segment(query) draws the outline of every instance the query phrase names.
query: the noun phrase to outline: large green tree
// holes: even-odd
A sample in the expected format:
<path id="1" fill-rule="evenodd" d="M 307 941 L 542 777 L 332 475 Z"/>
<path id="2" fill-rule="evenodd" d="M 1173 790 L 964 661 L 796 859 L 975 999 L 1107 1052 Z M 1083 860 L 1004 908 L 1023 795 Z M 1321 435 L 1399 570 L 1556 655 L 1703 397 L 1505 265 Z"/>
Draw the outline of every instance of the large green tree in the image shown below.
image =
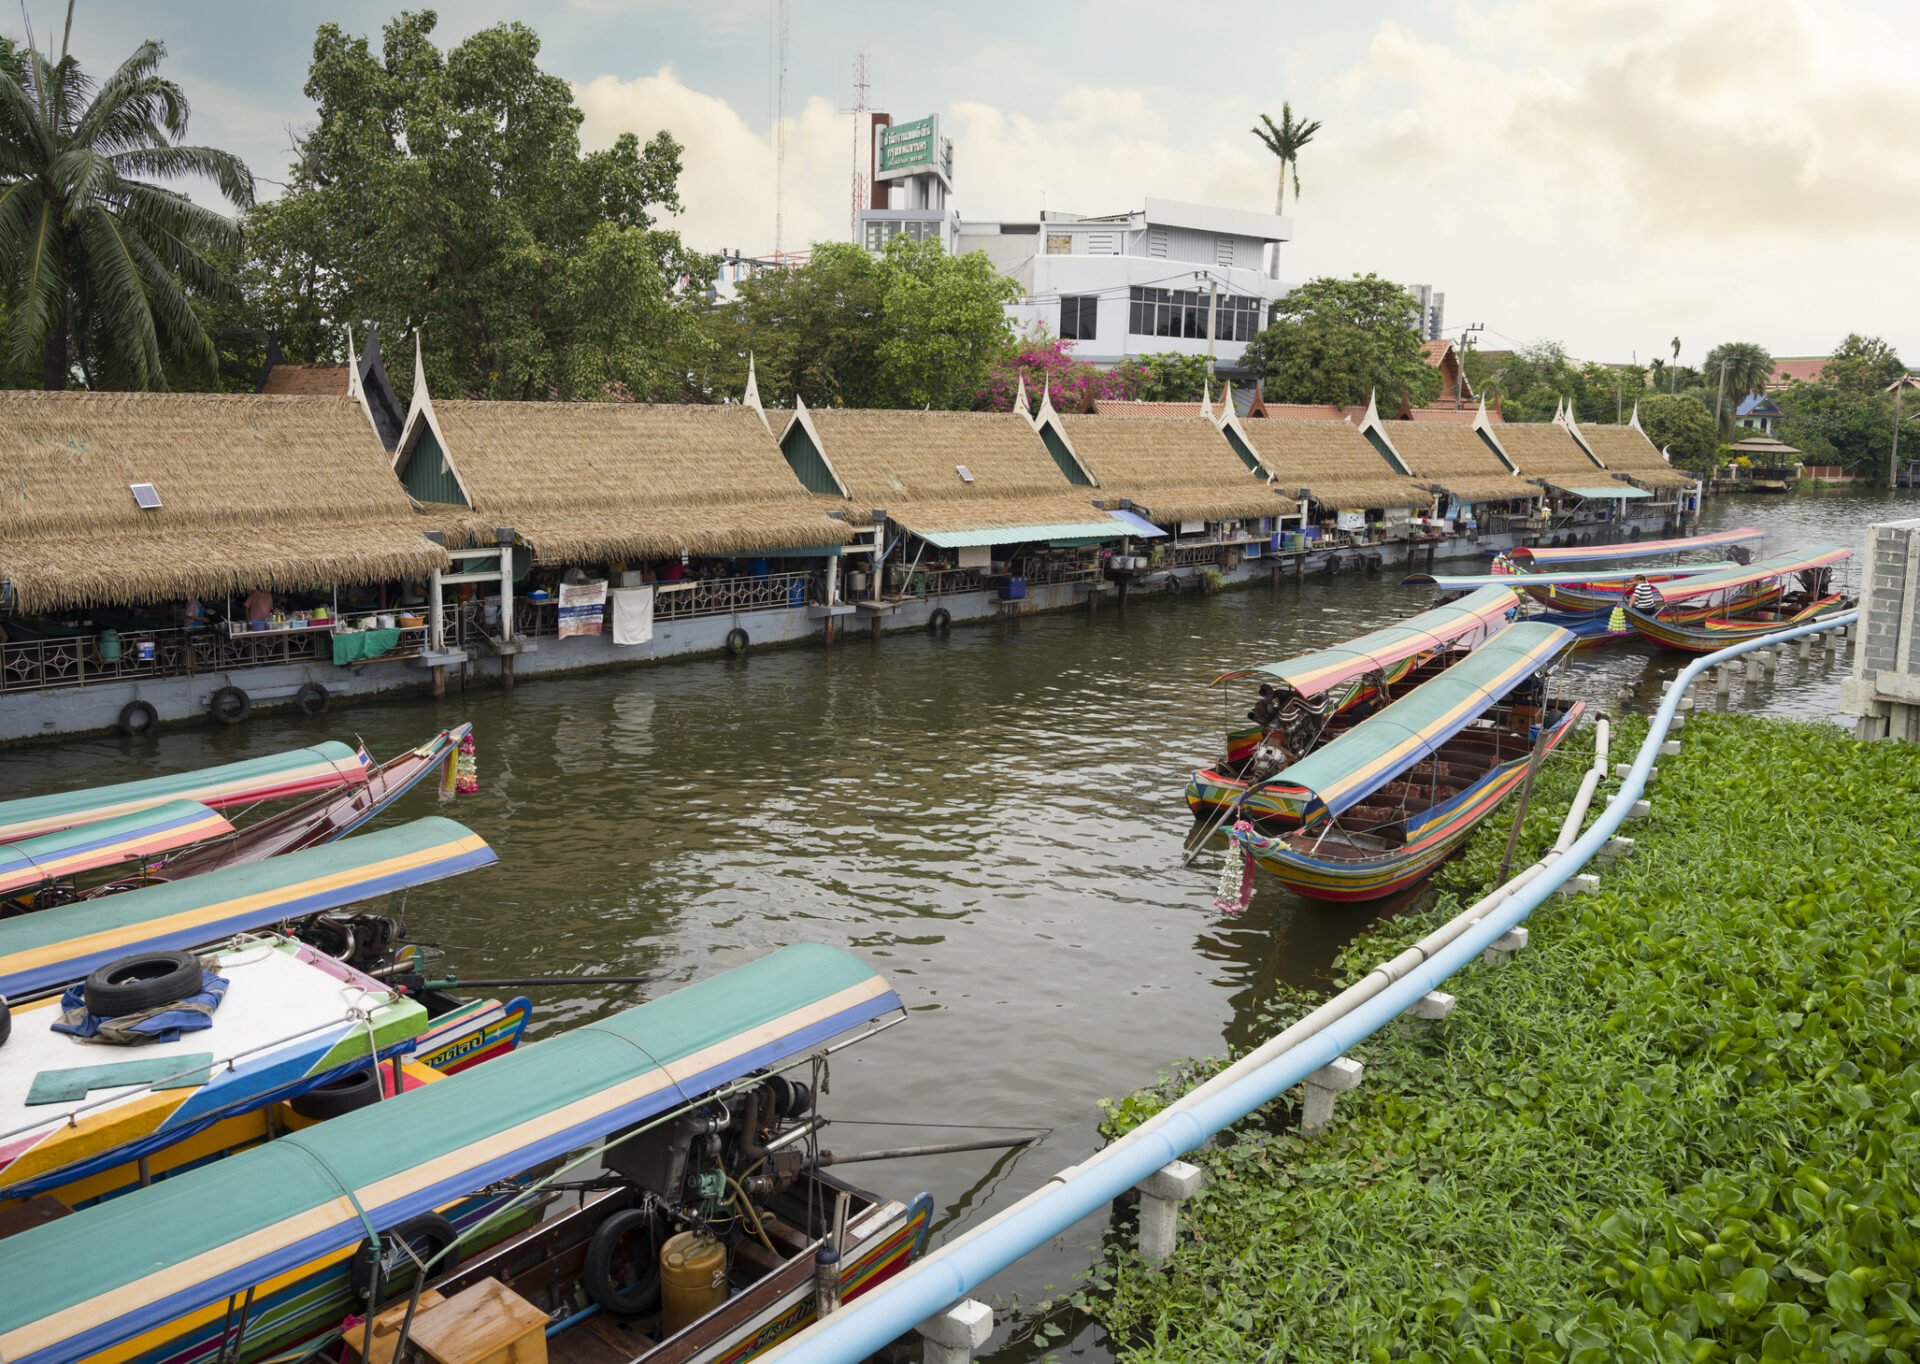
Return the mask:
<path id="1" fill-rule="evenodd" d="M 1712 415 L 1696 397 L 1655 392 L 1639 397 L 1638 408 L 1641 425 L 1651 443 L 1668 451 L 1674 463 L 1695 472 L 1709 471 L 1714 466 L 1717 446 Z"/>
<path id="2" fill-rule="evenodd" d="M 235 222 L 163 183 L 196 177 L 210 182 L 227 201 L 242 209 L 253 202 L 254 179 L 240 159 L 219 149 L 184 144 L 190 109 L 181 87 L 157 73 L 166 49 L 157 41 L 144 42 L 102 82 L 89 77 L 67 50 L 64 33 L 59 57 L 13 44 L 0 45 L 0 291 L 7 308 L 7 350 L 13 366 L 36 365 L 46 389 L 67 388 L 76 364 L 89 387 L 142 389 L 167 387 L 169 365 L 207 374 L 217 365 L 215 348 L 190 302 L 191 293 L 218 298 L 232 287 L 208 255 L 239 240 Z"/>
<path id="3" fill-rule="evenodd" d="M 796 268 L 764 271 L 742 283 L 737 300 L 712 312 L 703 325 L 717 348 L 703 384 L 716 393 L 738 392 L 751 355 L 762 397 L 769 403 L 790 403 L 796 393 L 815 406 L 973 408 L 981 399 L 991 365 L 1013 337 L 1003 306 L 1019 296 L 1019 285 L 999 274 L 982 252 L 951 256 L 936 242 L 917 243 L 898 236 L 879 255 L 847 243 L 816 244 L 806 263 Z"/>
<path id="4" fill-rule="evenodd" d="M 1430 402 L 1440 390 L 1440 373 L 1423 358 L 1421 337 L 1413 326 L 1420 312 L 1416 299 L 1397 285 L 1372 274 L 1347 277 L 1321 277 L 1293 289 L 1275 304 L 1273 321 L 1246 346 L 1241 363 L 1265 381 L 1265 397 L 1276 402 L 1363 404 L 1376 392 L 1383 407 L 1396 406 L 1403 395 L 1416 406 Z"/>
<path id="5" fill-rule="evenodd" d="M 1702 364 L 1702 374 L 1706 384 L 1719 392 L 1723 365 L 1727 411 L 1732 411 L 1739 398 L 1763 391 L 1775 367 L 1772 355 L 1761 344 L 1750 342 L 1727 342 L 1709 350 Z"/>
<path id="6" fill-rule="evenodd" d="M 1826 363 L 1823 376 L 1826 382 L 1845 392 L 1862 395 L 1881 392 L 1907 370 L 1891 343 L 1879 337 L 1866 337 L 1853 332 L 1847 336 Z"/>
<path id="7" fill-rule="evenodd" d="M 249 282 L 261 322 L 280 327 L 286 350 L 309 359 L 335 352 L 342 328 L 372 318 L 395 334 L 422 329 L 429 381 L 441 392 L 500 399 L 681 397 L 701 342 L 695 319 L 717 262 L 690 250 L 657 219 L 679 209 L 680 145 L 662 132 L 642 146 L 634 132 L 622 133 L 609 150 L 582 153 L 577 135 L 582 119 L 568 82 L 539 68 L 539 38 L 523 23 L 495 24 L 443 52 L 431 41 L 437 16 L 427 10 L 401 13 L 385 26 L 381 52 L 330 23 L 318 29 L 305 92 L 316 103 L 317 123 L 300 139 L 287 193 L 249 215 Z"/>
<path id="8" fill-rule="evenodd" d="M 1146 373 L 1145 385 L 1140 397 L 1147 401 L 1191 402 L 1197 405 L 1203 389 L 1216 396 L 1222 387 L 1218 380 L 1209 382 L 1206 357 L 1175 352 L 1159 352 L 1142 356 L 1140 362 Z"/>
<path id="9" fill-rule="evenodd" d="M 1831 383 L 1811 384 L 1797 381 L 1771 395 L 1788 415 L 1774 428 L 1777 438 L 1802 451 L 1806 463 L 1833 464 L 1877 476 L 1884 476 L 1891 454 L 1895 402 L 1877 387 L 1868 392 L 1849 391 Z"/>

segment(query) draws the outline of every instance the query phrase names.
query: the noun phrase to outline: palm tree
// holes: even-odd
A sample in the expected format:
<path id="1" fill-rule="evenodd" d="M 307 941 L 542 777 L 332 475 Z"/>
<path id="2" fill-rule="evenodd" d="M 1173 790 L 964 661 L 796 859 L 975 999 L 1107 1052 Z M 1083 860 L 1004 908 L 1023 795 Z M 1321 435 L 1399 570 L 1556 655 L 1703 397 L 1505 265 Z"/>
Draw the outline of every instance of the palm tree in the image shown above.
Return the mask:
<path id="1" fill-rule="evenodd" d="M 1763 390 L 1775 367 L 1770 353 L 1758 343 L 1722 343 L 1709 351 L 1704 362 L 1703 373 L 1710 378 L 1715 377 L 1724 362 L 1726 389 L 1737 399 Z"/>
<path id="2" fill-rule="evenodd" d="M 253 204 L 254 178 L 239 157 L 214 148 L 182 145 L 190 109 L 181 88 L 155 73 L 166 51 L 160 42 L 146 41 L 102 84 L 83 74 L 63 39 L 60 58 L 52 61 L 35 48 L 0 50 L 0 283 L 8 308 L 8 345 L 15 361 L 40 363 L 46 389 L 64 389 L 76 358 L 89 384 L 142 389 L 166 386 L 164 363 L 171 357 L 213 368 L 216 350 L 190 305 L 189 291 L 220 298 L 234 289 L 203 252 L 239 243 L 238 223 L 148 179 L 205 178 L 237 209 Z"/>
<path id="3" fill-rule="evenodd" d="M 1673 358 L 1676 367 L 1682 344 L 1681 339 L 1677 336 L 1671 339 L 1671 345 Z M 1670 393 L 1672 390 L 1673 379 L 1670 376 Z"/>
<path id="4" fill-rule="evenodd" d="M 1297 170 L 1297 155 L 1312 139 L 1322 125 L 1319 120 L 1295 122 L 1289 103 L 1283 101 L 1283 118 L 1277 126 L 1267 114 L 1259 114 L 1260 122 L 1250 130 L 1280 162 L 1275 214 L 1282 214 L 1284 207 L 1284 193 L 1290 172 L 1297 199 L 1301 191 Z M 1278 277 L 1279 252 L 1276 244 L 1271 276 Z"/>

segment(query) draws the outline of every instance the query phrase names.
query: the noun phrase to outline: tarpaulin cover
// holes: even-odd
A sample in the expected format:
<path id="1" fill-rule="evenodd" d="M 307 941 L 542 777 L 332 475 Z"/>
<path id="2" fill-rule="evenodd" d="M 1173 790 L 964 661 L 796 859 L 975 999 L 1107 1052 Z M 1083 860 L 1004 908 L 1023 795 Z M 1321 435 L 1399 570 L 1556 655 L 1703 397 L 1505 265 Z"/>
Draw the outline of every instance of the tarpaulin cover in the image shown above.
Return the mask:
<path id="1" fill-rule="evenodd" d="M 1758 528 L 1746 527 L 1676 539 L 1641 541 L 1609 545 L 1561 547 L 1518 547 L 1506 552 L 1513 559 L 1541 564 L 1625 560 L 1679 553 L 1762 539 L 1766 533 Z"/>
<path id="2" fill-rule="evenodd" d="M 1288 660 L 1230 672 L 1215 680 L 1215 684 L 1256 673 L 1283 680 L 1301 695 L 1309 698 L 1367 673 L 1383 669 L 1483 628 L 1490 630 L 1503 623 L 1519 601 L 1514 592 L 1504 585 L 1489 585 L 1462 600 L 1437 607 L 1340 645 Z"/>
<path id="3" fill-rule="evenodd" d="M 233 826 L 221 815 L 198 801 L 172 800 L 136 812 L 0 845 L 0 894 L 136 859 L 143 859 L 233 832 Z"/>

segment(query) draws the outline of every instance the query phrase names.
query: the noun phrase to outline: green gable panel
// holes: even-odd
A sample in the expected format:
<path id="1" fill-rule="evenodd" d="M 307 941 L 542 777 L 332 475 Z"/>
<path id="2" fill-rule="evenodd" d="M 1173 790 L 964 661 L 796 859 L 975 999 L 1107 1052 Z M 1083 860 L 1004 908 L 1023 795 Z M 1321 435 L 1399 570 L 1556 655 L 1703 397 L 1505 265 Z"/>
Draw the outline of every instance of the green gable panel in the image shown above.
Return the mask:
<path id="1" fill-rule="evenodd" d="M 1264 473 L 1258 459 L 1232 427 L 1226 427 L 1225 433 L 1233 450 L 1251 472 Z"/>
<path id="2" fill-rule="evenodd" d="M 1050 422 L 1040 427 L 1040 434 L 1049 452 L 1062 473 L 1070 483 L 1079 486 L 1092 486 L 1092 481 L 1072 456 L 1065 442 Z"/>
<path id="3" fill-rule="evenodd" d="M 832 472 L 804 426 L 796 421 L 792 425 L 783 442 L 782 448 L 789 464 L 808 491 L 818 494 L 840 495 L 841 490 Z"/>
<path id="4" fill-rule="evenodd" d="M 1370 428 L 1364 433 L 1370 444 L 1395 472 L 1404 476 L 1411 476 L 1410 471 L 1395 455 L 1388 444 L 1377 431 Z"/>
<path id="5" fill-rule="evenodd" d="M 403 485 L 411 497 L 420 502 L 464 506 L 470 505 L 448 463 L 431 427 L 423 430 L 401 472 Z"/>

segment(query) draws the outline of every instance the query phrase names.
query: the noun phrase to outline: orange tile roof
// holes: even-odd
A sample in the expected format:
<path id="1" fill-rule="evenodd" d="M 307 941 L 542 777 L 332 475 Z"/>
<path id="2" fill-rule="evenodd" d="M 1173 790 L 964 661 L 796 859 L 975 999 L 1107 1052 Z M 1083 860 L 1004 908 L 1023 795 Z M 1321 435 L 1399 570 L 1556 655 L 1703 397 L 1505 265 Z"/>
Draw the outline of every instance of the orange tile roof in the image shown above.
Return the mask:
<path id="1" fill-rule="evenodd" d="M 266 394 L 289 396 L 346 396 L 349 392 L 350 364 L 304 364 L 278 363 L 269 371 L 259 391 Z"/>
<path id="2" fill-rule="evenodd" d="M 1795 379 L 1807 382 L 1819 382 L 1830 357 L 1800 357 L 1777 360 L 1773 371 L 1767 383 L 1767 388 L 1782 388 Z"/>
<path id="3" fill-rule="evenodd" d="M 1437 366 L 1441 364 L 1448 350 L 1454 344 L 1445 338 L 1423 342 L 1421 349 L 1422 357 L 1431 365 Z"/>

